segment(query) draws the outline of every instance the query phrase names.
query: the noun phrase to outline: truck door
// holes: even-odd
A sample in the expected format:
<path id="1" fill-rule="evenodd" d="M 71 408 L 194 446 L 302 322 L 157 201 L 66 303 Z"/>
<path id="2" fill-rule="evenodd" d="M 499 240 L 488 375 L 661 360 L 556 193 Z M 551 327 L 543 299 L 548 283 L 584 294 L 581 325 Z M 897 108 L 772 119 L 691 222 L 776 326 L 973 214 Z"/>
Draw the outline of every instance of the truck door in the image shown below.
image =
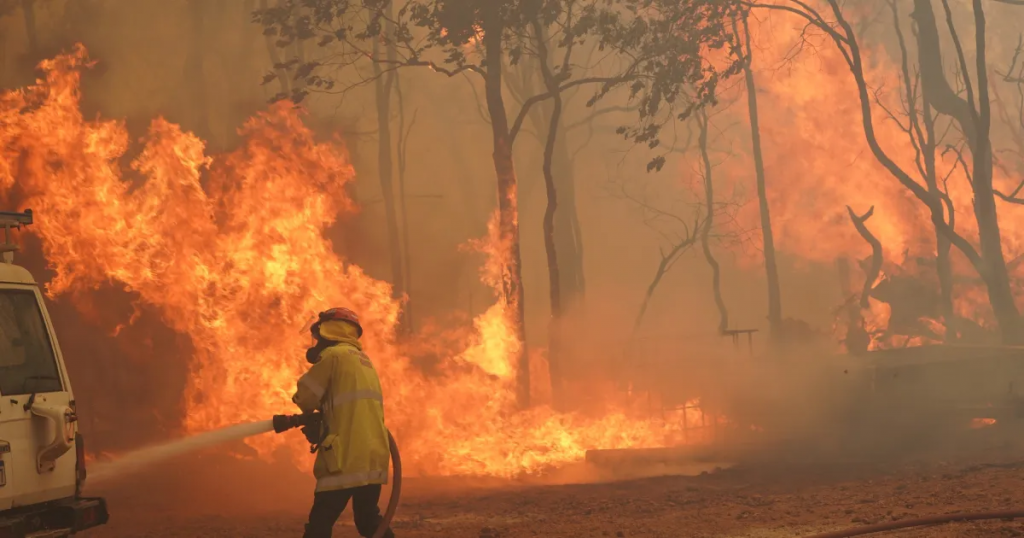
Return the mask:
<path id="1" fill-rule="evenodd" d="M 0 285 L 0 510 L 73 496 L 75 492 L 75 454 L 72 450 L 76 423 L 70 390 L 49 321 L 42 306 L 42 298 L 37 288 L 30 286 Z"/>

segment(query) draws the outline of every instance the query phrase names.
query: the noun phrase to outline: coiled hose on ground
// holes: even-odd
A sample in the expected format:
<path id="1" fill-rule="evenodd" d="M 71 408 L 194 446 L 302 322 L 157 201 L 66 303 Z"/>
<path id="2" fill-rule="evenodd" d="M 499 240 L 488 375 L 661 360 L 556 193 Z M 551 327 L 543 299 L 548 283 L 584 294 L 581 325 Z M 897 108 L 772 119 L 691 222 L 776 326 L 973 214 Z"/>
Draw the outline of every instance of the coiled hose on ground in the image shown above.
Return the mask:
<path id="1" fill-rule="evenodd" d="M 1008 510 L 1001 511 L 949 514 L 944 514 L 904 520 L 887 522 L 812 535 L 805 538 L 847 538 L 882 532 L 955 522 L 1001 519 L 1009 519 L 1024 518 L 1024 510 Z"/>
<path id="2" fill-rule="evenodd" d="M 396 512 L 400 500 L 402 480 L 401 460 L 399 450 L 396 442 L 390 431 L 388 431 L 388 439 L 393 468 L 393 477 L 391 491 L 388 506 L 383 516 L 382 521 L 372 538 L 383 538 L 390 526 Z"/>

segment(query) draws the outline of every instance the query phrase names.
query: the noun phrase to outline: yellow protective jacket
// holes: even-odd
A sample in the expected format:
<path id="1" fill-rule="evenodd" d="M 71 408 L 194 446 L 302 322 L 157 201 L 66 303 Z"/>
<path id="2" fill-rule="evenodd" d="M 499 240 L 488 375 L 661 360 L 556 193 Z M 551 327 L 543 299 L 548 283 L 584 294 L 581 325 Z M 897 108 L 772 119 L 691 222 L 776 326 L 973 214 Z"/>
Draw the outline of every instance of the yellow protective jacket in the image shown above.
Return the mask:
<path id="1" fill-rule="evenodd" d="M 352 488 L 372 484 L 387 484 L 390 459 L 388 437 L 384 420 L 383 399 L 380 382 L 374 367 L 362 350 L 354 326 L 342 321 L 325 322 L 320 329 L 321 336 L 338 343 L 321 351 L 319 361 L 299 379 L 293 400 L 304 413 L 321 410 L 326 428 L 326 436 L 318 451 L 313 474 L 317 479 L 316 492 Z"/>

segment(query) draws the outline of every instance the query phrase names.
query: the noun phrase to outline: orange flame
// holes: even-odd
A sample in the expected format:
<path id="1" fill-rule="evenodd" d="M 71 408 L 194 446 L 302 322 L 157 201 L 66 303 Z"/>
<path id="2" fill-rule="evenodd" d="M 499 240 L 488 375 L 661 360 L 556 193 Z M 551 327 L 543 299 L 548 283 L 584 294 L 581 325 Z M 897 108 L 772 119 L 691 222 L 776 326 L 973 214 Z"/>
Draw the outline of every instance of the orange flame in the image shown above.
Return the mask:
<path id="1" fill-rule="evenodd" d="M 206 156 L 203 141 L 161 118 L 153 121 L 129 175 L 117 163 L 129 147 L 129 136 L 121 121 L 85 120 L 79 110 L 79 69 L 89 64 L 85 49 L 79 45 L 70 53 L 42 63 L 45 79 L 28 88 L 0 94 L 0 189 L 10 190 L 16 183 L 28 205 L 39 211 L 37 232 L 55 276 L 46 288 L 51 297 L 115 282 L 160 313 L 166 324 L 191 338 L 194 350 L 186 396 L 185 431 L 196 432 L 269 417 L 293 409 L 289 398 L 306 366 L 301 358 L 306 340 L 297 330 L 314 313 L 333 305 L 355 308 L 365 320 L 364 345 L 379 369 L 385 391 L 389 426 L 401 440 L 410 473 L 511 476 L 582 458 L 586 449 L 662 446 L 673 440 L 679 427 L 636 420 L 623 411 L 597 418 L 557 413 L 541 406 L 522 413 L 514 411 L 514 359 L 519 347 L 500 300 L 456 338 L 441 337 L 440 366 L 427 376 L 396 342 L 394 330 L 400 307 L 387 283 L 375 280 L 336 255 L 322 233 L 339 216 L 357 210 L 344 190 L 355 174 L 341 143 L 317 143 L 295 107 L 281 102 L 252 118 L 241 129 L 242 147 L 225 155 Z M 497 287 L 507 247 L 497 239 L 495 219 L 489 239 L 475 244 L 489 254 L 483 280 Z M 266 458 L 286 440 L 268 436 L 248 441 Z M 295 437 L 290 439 L 298 454 L 302 448 Z"/>
<path id="2" fill-rule="evenodd" d="M 874 214 L 865 224 L 882 243 L 886 266 L 909 266 L 918 259 L 935 260 L 936 236 L 925 207 L 876 160 L 867 145 L 861 121 L 861 107 L 853 77 L 839 51 L 828 39 L 806 35 L 802 18 L 774 15 L 750 19 L 758 92 L 760 125 L 776 249 L 804 263 L 832 266 L 841 257 L 861 259 L 871 256 L 871 248 L 857 233 L 847 213 L 847 205 L 859 215 L 874 207 Z M 866 75 L 873 97 L 874 125 L 880 145 L 910 174 L 916 177 L 915 150 L 905 132 L 885 113 L 885 108 L 899 115 L 902 110 L 899 60 L 878 46 L 862 44 Z M 976 271 L 954 247 L 951 257 L 956 280 L 954 298 L 956 313 L 985 326 L 993 324 L 986 291 Z M 956 229 L 978 248 L 977 231 L 969 180 L 957 165 L 956 153 L 949 151 L 938 156 L 939 179 L 947 178 L 950 197 L 956 210 Z M 1019 213 L 1004 205 L 999 212 L 1005 253 L 1008 261 L 1024 253 L 1024 226 Z M 753 161 L 742 156 L 725 160 L 719 176 L 733 182 L 738 191 L 753 192 L 749 179 Z M 888 307 L 874 301 L 863 313 L 869 331 L 885 331 L 889 321 Z M 722 124 L 738 119 L 748 126 L 746 102 L 739 83 L 724 100 L 736 99 L 736 104 L 726 111 Z M 758 204 L 745 204 L 735 222 L 740 229 L 759 229 Z M 1018 180 L 997 169 L 994 183 L 1005 191 L 1012 191 Z M 749 133 L 742 129 L 736 135 L 736 145 L 749 149 Z M 874 340 L 873 348 L 907 344 L 905 337 L 898 343 Z M 935 329 L 946 321 L 932 317 L 920 322 Z M 750 249 L 746 256 L 752 263 L 760 263 L 760 250 Z M 934 268 L 928 276 L 934 281 Z"/>

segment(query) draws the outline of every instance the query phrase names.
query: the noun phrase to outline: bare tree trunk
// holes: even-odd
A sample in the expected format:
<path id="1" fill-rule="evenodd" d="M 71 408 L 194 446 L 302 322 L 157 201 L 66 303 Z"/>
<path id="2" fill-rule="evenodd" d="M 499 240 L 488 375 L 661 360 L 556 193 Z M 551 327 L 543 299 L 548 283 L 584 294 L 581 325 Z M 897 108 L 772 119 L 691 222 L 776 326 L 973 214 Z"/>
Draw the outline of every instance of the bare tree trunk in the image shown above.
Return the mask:
<path id="1" fill-rule="evenodd" d="M 936 268 L 940 289 L 943 315 L 947 331 L 944 338 L 947 342 L 957 340 L 959 331 L 956 315 L 953 304 L 953 276 L 950 253 L 952 244 L 950 240 L 940 229 L 935 228 L 937 254 L 936 259 Z M 922 148 L 925 170 L 925 178 L 928 189 L 934 196 L 946 199 L 947 195 L 938 184 L 938 177 L 935 157 L 936 141 L 934 118 L 930 104 L 926 97 L 923 101 L 922 121 L 925 127 L 926 147 Z M 955 229 L 955 211 L 952 203 L 947 203 L 948 226 Z"/>
<path id="2" fill-rule="evenodd" d="M 504 25 L 501 12 L 498 5 L 483 6 L 482 28 L 484 33 L 486 101 L 491 122 L 493 138 L 493 158 L 497 182 L 500 239 L 510 250 L 504 273 L 503 291 L 507 320 L 511 324 L 520 343 L 520 350 L 517 359 L 517 400 L 520 408 L 530 407 L 530 380 L 529 359 L 525 336 L 525 324 L 517 202 L 517 180 L 512 153 L 512 140 L 502 90 L 503 52 L 503 35 Z"/>
<path id="3" fill-rule="evenodd" d="M 408 139 L 416 119 L 415 111 L 407 129 L 406 125 L 404 95 L 401 86 L 401 80 L 396 72 L 395 86 L 399 110 L 399 134 L 397 143 L 398 177 L 400 208 L 402 227 L 402 239 L 405 274 L 405 289 L 411 294 L 412 259 L 410 251 L 409 215 L 407 206 L 406 179 Z M 413 312 L 413 304 L 410 299 L 406 304 L 404 310 L 405 324 L 409 332 L 415 332 L 415 324 Z"/>
<path id="4" fill-rule="evenodd" d="M 778 339 L 782 325 L 781 290 L 779 280 L 775 246 L 767 192 L 762 150 L 755 79 L 752 67 L 752 53 L 747 15 L 743 15 L 742 21 L 744 29 L 742 51 L 743 59 L 742 64 L 745 77 L 752 142 L 752 149 L 756 178 L 759 204 L 764 257 L 768 291 L 768 318 L 772 337 Z"/>
<path id="5" fill-rule="evenodd" d="M 391 122 L 391 101 L 395 79 L 394 70 L 384 73 L 380 62 L 373 62 L 377 110 L 378 132 L 378 171 L 385 211 L 386 227 L 391 265 L 391 280 L 394 298 L 401 299 L 405 296 L 405 276 L 394 189 Z M 394 46 L 389 45 L 386 52 L 389 66 L 398 63 Z M 381 39 L 374 39 L 373 50 L 374 57 L 380 57 Z M 404 332 L 407 328 L 400 318 L 399 330 Z"/>
<path id="6" fill-rule="evenodd" d="M 579 220 L 576 199 L 575 171 L 566 137 L 564 133 L 556 139 L 554 151 L 554 176 L 557 190 L 560 194 L 558 207 L 555 216 L 555 235 L 556 249 L 560 262 L 560 273 L 563 308 L 568 312 L 580 306 L 585 299 L 586 285 L 583 262 L 584 256 L 582 231 Z"/>
<path id="7" fill-rule="evenodd" d="M 712 166 L 708 150 L 708 142 L 709 120 L 706 110 L 702 109 L 697 113 L 697 121 L 699 128 L 698 142 L 704 173 L 705 201 L 707 209 L 706 221 L 701 231 L 701 245 L 706 260 L 712 270 L 712 289 L 719 316 L 718 332 L 723 335 L 728 329 L 729 323 L 729 315 L 721 291 L 721 274 L 720 267 L 710 247 L 710 233 L 714 224 L 715 205 L 714 188 L 712 172 Z"/>
<path id="8" fill-rule="evenodd" d="M 543 223 L 544 244 L 548 265 L 550 310 L 548 362 L 553 404 L 557 408 L 561 408 L 563 387 L 562 368 L 561 324 L 563 316 L 560 269 L 555 236 L 555 222 L 559 197 L 553 172 L 554 154 L 556 149 L 563 108 L 563 102 L 558 82 L 549 64 L 548 48 L 546 42 L 547 36 L 539 21 L 535 20 L 533 26 L 540 56 L 540 67 L 546 90 L 552 94 L 552 105 L 543 158 L 543 170 L 547 202 Z"/>

